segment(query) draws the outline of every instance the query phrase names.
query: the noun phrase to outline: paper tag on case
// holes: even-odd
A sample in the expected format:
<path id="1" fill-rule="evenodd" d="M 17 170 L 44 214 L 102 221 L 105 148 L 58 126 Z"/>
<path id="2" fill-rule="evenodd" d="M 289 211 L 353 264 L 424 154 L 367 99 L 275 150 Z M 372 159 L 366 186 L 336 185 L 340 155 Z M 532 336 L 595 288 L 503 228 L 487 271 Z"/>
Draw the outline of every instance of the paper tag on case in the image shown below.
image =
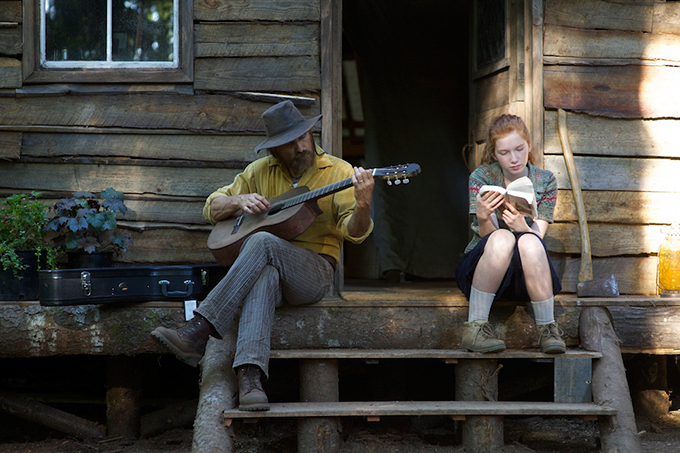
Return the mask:
<path id="1" fill-rule="evenodd" d="M 191 320 L 194 316 L 194 311 L 197 307 L 197 301 L 195 300 L 185 300 L 184 302 L 184 306 L 185 320 L 187 321 Z"/>

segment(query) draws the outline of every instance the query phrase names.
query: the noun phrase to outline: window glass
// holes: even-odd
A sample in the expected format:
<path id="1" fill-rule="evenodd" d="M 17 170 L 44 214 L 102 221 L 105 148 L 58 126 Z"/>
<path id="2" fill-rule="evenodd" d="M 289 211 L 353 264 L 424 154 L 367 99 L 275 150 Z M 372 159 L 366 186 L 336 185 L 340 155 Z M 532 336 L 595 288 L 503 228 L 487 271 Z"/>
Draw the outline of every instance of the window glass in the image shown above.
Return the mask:
<path id="1" fill-rule="evenodd" d="M 174 2 L 179 0 L 43 0 L 44 34 L 44 50 L 43 61 L 47 66 L 62 67 L 88 67 L 90 61 L 98 67 L 102 65 L 131 67 L 144 66 L 143 62 L 177 66 L 175 38 L 175 31 L 178 27 Z"/>
<path id="2" fill-rule="evenodd" d="M 47 0 L 45 11 L 45 60 L 50 61 L 56 61 L 77 60 L 81 61 L 106 60 L 107 0 Z"/>

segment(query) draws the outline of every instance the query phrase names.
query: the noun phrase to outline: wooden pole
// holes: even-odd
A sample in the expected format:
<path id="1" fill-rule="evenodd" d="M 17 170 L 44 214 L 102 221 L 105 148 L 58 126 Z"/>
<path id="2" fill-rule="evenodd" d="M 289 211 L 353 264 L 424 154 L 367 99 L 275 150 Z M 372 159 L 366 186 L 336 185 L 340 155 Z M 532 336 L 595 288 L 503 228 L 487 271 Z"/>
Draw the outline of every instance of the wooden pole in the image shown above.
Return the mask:
<path id="1" fill-rule="evenodd" d="M 107 412 L 107 433 L 109 437 L 121 437 L 131 439 L 139 437 L 141 414 L 141 385 L 138 362 L 134 357 L 126 356 L 113 356 L 108 358 L 107 371 L 107 390 L 106 394 Z"/>
<path id="2" fill-rule="evenodd" d="M 90 438 L 99 439 L 104 437 L 106 433 L 106 427 L 93 422 L 51 407 L 41 403 L 13 394 L 2 392 L 0 395 L 0 410 L 17 417 L 52 428 L 65 433 L 82 439 L 86 439 Z"/>
<path id="3" fill-rule="evenodd" d="M 599 426 L 602 443 L 602 451 L 609 452 L 624 451 L 630 453 L 642 453 L 641 441 L 638 436 L 634 412 L 624 366 L 619 346 L 619 340 L 614 330 L 611 316 L 605 307 L 588 307 L 583 309 L 579 323 L 579 333 L 582 346 L 588 351 L 602 352 L 602 358 L 595 360 L 593 366 L 592 391 L 594 403 L 605 404 L 618 410 L 616 417 L 599 417 Z"/>
<path id="4" fill-rule="evenodd" d="M 464 359 L 457 362 L 455 374 L 455 393 L 457 401 L 496 401 L 498 397 L 498 374 L 497 361 L 493 359 Z M 466 451 L 475 452 L 489 452 L 502 450 L 504 443 L 503 416 L 467 416 L 463 424 L 462 435 L 462 442 Z"/>
<path id="5" fill-rule="evenodd" d="M 337 402 L 339 397 L 338 363 L 335 359 L 323 360 L 310 359 L 300 361 L 300 402 Z M 317 417 L 309 418 L 303 417 L 298 419 L 298 453 L 335 453 L 339 451 L 340 438 L 339 433 L 339 419 L 332 417 Z"/>
<path id="6" fill-rule="evenodd" d="M 236 407 L 238 387 L 232 367 L 235 348 L 237 323 L 233 323 L 232 327 L 223 340 L 218 340 L 211 337 L 208 342 L 205 354 L 200 362 L 201 370 L 201 375 L 199 399 L 195 421 L 192 445 L 192 453 L 231 453 L 233 449 L 233 427 L 226 425 L 222 415 L 224 410 Z"/>

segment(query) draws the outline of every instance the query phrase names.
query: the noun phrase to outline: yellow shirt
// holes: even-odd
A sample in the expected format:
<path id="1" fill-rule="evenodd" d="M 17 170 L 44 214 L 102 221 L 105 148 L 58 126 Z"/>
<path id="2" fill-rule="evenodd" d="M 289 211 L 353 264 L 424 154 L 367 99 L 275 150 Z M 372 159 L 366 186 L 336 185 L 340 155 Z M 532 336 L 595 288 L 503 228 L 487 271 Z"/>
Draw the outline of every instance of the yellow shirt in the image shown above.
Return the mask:
<path id="1" fill-rule="evenodd" d="M 322 212 L 307 230 L 291 241 L 300 246 L 318 253 L 329 255 L 339 261 L 343 238 L 359 244 L 374 230 L 372 220 L 366 233 L 360 237 L 352 237 L 346 229 L 355 207 L 354 188 L 350 187 L 317 200 L 319 206 Z M 210 204 L 214 198 L 225 195 L 230 196 L 251 193 L 257 193 L 268 199 L 278 196 L 294 188 L 292 180 L 287 170 L 277 158 L 270 155 L 253 162 L 234 178 L 233 183 L 214 192 L 207 198 L 203 211 L 203 216 L 213 224 L 217 223 L 210 215 Z M 351 177 L 354 169 L 344 160 L 327 154 L 317 145 L 314 164 L 301 176 L 298 186 L 307 186 L 311 191 Z"/>

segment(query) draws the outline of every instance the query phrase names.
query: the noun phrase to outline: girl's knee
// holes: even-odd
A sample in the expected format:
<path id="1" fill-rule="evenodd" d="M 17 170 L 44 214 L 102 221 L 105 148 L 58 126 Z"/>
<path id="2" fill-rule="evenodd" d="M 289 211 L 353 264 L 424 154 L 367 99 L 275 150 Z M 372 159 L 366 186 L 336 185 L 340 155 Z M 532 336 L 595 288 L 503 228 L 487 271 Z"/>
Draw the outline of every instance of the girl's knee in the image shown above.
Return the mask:
<path id="1" fill-rule="evenodd" d="M 511 231 L 504 229 L 499 229 L 493 232 L 492 232 L 487 242 L 485 247 L 485 251 L 489 248 L 495 251 L 500 253 L 505 252 L 511 253 L 514 249 L 515 245 L 515 235 Z"/>
<path id="2" fill-rule="evenodd" d="M 533 234 L 523 234 L 517 241 L 517 245 L 520 255 L 524 258 L 528 257 L 533 258 L 538 258 L 546 256 L 546 252 L 542 242 L 540 238 Z"/>

